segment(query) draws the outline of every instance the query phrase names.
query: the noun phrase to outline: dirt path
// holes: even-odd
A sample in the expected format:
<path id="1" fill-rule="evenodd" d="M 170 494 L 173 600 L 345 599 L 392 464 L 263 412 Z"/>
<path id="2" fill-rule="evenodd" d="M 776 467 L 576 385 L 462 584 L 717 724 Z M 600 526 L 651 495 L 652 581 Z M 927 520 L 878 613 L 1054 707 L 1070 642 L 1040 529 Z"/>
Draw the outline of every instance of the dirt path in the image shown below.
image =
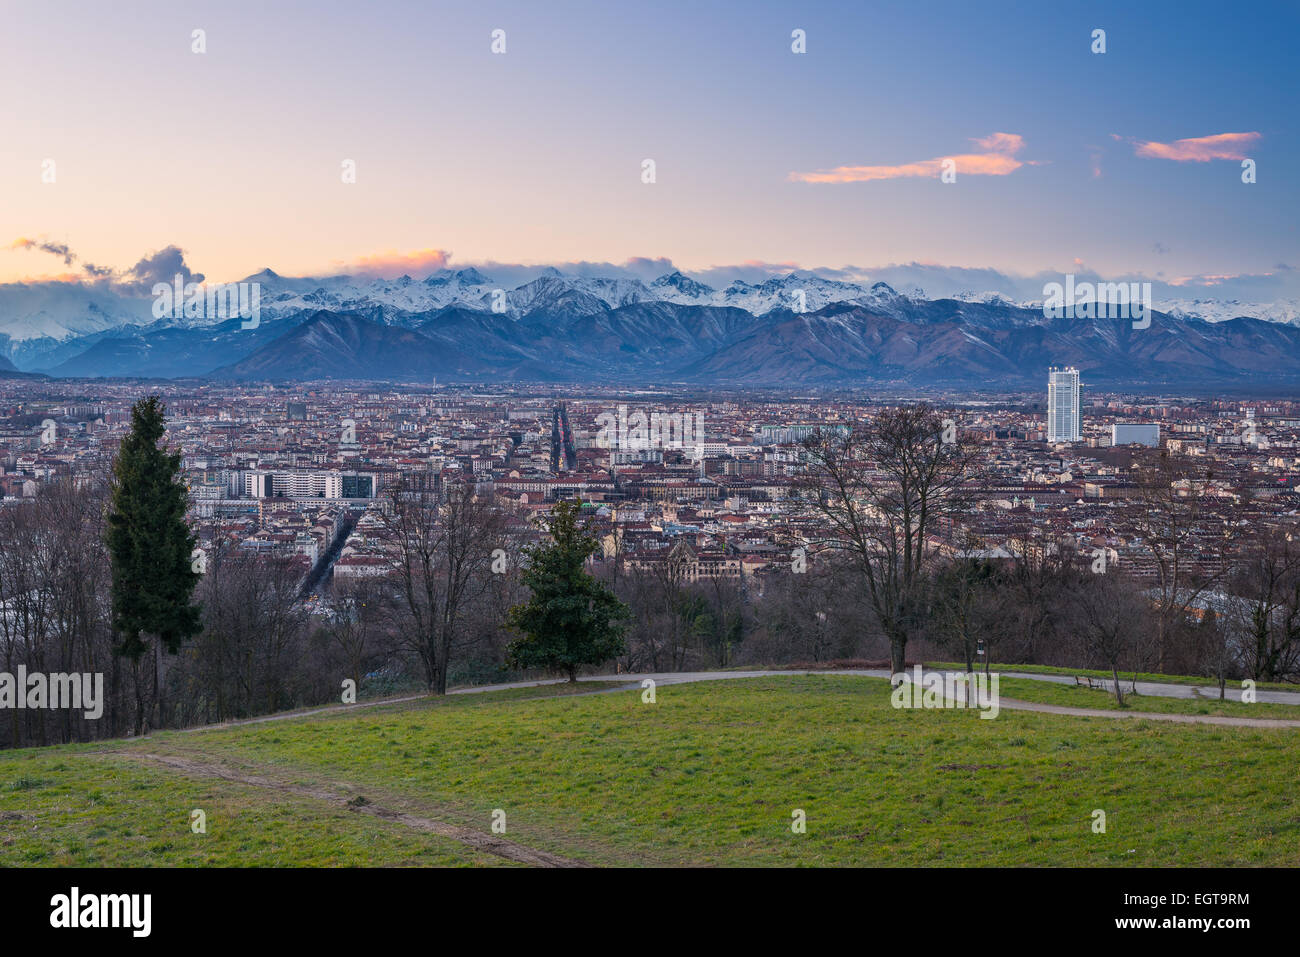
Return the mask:
<path id="1" fill-rule="evenodd" d="M 430 697 L 427 693 L 392 698 L 374 699 L 348 705 L 340 704 L 299 711 L 281 712 L 253 718 L 233 720 L 207 725 L 176 729 L 180 733 L 192 733 L 215 730 L 221 730 L 239 726 L 294 719 L 313 715 L 402 703 Z"/>
<path id="2" fill-rule="evenodd" d="M 474 849 L 527 865 L 544 867 L 573 868 L 588 867 L 585 863 L 521 845 L 498 836 L 398 811 L 369 801 L 359 794 L 351 798 L 334 790 L 282 782 L 241 772 L 216 764 L 205 763 L 182 757 L 135 751 L 118 752 L 132 759 L 146 760 L 172 768 L 192 776 L 217 778 L 249 786 L 265 788 L 330 803 L 357 813 L 366 814 L 397 823 L 415 830 L 432 833 L 464 844 Z"/>

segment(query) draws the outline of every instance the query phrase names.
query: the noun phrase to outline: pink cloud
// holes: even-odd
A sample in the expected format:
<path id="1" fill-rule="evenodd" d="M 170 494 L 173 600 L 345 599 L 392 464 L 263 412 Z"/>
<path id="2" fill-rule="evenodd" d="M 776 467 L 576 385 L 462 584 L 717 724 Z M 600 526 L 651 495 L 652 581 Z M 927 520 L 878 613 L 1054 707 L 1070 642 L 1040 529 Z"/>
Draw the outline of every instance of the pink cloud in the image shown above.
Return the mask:
<path id="1" fill-rule="evenodd" d="M 844 166 L 811 172 L 791 172 L 788 180 L 812 183 L 847 183 L 901 178 L 939 176 L 946 162 L 951 161 L 957 174 L 999 176 L 1008 175 L 1021 167 L 1033 163 L 1016 159 L 1014 155 L 1023 149 L 1024 141 L 1021 135 L 997 132 L 971 141 L 985 151 L 980 153 L 957 154 L 892 166 Z"/>
<path id="2" fill-rule="evenodd" d="M 789 261 L 774 263 L 761 260 L 749 259 L 741 262 L 740 265 L 745 267 L 770 269 L 774 270 L 787 269 L 796 270 L 801 268 L 797 262 Z"/>
<path id="3" fill-rule="evenodd" d="M 1202 137 L 1182 139 L 1169 143 L 1135 141 L 1136 155 L 1147 158 L 1157 158 L 1183 162 L 1207 162 L 1220 159 L 1239 160 L 1246 158 L 1246 149 L 1256 143 L 1262 136 L 1258 131 L 1238 133 L 1225 133 Z"/>
<path id="4" fill-rule="evenodd" d="M 1220 275 L 1208 274 L 1196 276 L 1180 277 L 1168 280 L 1168 285 L 1175 286 L 1193 285 L 1207 287 L 1219 285 L 1226 281 L 1241 278 L 1241 274 L 1226 274 Z M 1271 276 L 1273 273 L 1263 273 L 1264 276 Z"/>
<path id="5" fill-rule="evenodd" d="M 360 257 L 348 263 L 336 261 L 335 266 L 339 272 L 378 278 L 393 278 L 405 274 L 426 274 L 446 268 L 451 255 L 448 251 L 431 248 L 406 252 L 391 250 Z"/>
<path id="6" fill-rule="evenodd" d="M 38 274 L 26 275 L 4 281 L 21 284 L 60 283 L 74 284 L 84 282 L 86 277 L 82 274 L 65 272 L 56 274 Z"/>
<path id="7" fill-rule="evenodd" d="M 1089 145 L 1090 168 L 1092 178 L 1102 178 L 1102 168 L 1103 149 L 1095 145 Z"/>
<path id="8" fill-rule="evenodd" d="M 1001 133 L 993 133 L 987 137 L 974 139 L 971 141 L 985 150 L 997 153 L 1009 153 L 1013 154 L 1020 151 L 1024 145 L 1023 137 L 1017 134 Z"/>

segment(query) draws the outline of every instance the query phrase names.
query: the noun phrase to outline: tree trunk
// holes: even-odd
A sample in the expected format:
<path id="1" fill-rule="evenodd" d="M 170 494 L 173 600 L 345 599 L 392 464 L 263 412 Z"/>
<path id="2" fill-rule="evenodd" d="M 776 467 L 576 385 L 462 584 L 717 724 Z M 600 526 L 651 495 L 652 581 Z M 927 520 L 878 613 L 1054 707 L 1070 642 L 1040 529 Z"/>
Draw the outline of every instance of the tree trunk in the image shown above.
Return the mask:
<path id="1" fill-rule="evenodd" d="M 142 735 L 144 724 L 144 696 L 140 676 L 139 661 L 138 657 L 132 659 L 133 686 L 136 702 L 136 709 L 134 734 L 137 738 Z"/>
<path id="2" fill-rule="evenodd" d="M 165 705 L 165 694 L 164 683 L 165 679 L 162 645 L 162 641 L 155 641 L 153 672 L 154 695 L 157 711 L 157 719 L 156 726 L 162 728 L 166 726 L 166 718 L 164 713 Z"/>
<path id="3" fill-rule="evenodd" d="M 906 639 L 894 637 L 890 639 L 891 655 L 891 674 L 902 674 L 905 670 L 905 655 Z"/>

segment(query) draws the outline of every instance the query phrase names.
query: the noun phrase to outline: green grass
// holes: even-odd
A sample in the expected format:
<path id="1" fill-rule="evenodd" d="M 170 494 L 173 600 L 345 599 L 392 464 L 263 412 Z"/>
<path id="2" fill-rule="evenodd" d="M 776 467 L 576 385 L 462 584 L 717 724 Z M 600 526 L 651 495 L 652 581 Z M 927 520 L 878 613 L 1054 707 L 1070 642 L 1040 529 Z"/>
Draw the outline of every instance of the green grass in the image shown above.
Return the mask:
<path id="1" fill-rule="evenodd" d="M 572 682 L 562 681 L 557 683 L 532 685 L 489 691 L 471 691 L 472 686 L 451 687 L 448 691 L 447 701 L 461 701 L 467 693 L 478 699 L 501 700 L 528 699 L 544 696 L 559 696 L 594 693 L 627 686 L 630 682 L 616 681 L 590 681 Z M 389 710 L 424 705 L 429 700 L 426 692 L 399 694 L 377 698 L 362 698 L 354 705 L 330 704 L 281 713 L 275 716 L 275 721 L 295 720 L 299 717 L 316 716 L 321 713 L 343 713 L 352 708 L 370 710 L 378 708 Z M 246 719 L 234 719 L 229 723 L 234 726 L 268 723 L 264 716 Z"/>
<path id="2" fill-rule="evenodd" d="M 288 783 L 325 787 L 399 810 L 488 832 L 493 809 L 506 811 L 508 839 L 586 862 L 619 865 L 1190 865 L 1300 865 L 1300 802 L 1293 768 L 1300 730 L 1234 728 L 1004 711 L 993 721 L 972 710 L 894 710 L 886 680 L 829 674 L 738 679 L 659 687 L 656 704 L 642 704 L 639 690 L 576 697 L 542 692 L 465 695 L 190 734 L 172 732 L 141 741 L 0 753 L 0 811 L 25 815 L 0 824 L 0 864 L 111 863 L 135 864 L 504 863 L 465 852 L 452 842 L 287 792 L 185 774 L 131 757 L 136 751 L 177 755 Z M 187 814 L 209 802 L 209 835 L 191 836 Z M 791 833 L 791 814 L 806 811 L 807 833 Z M 1093 810 L 1106 811 L 1106 834 L 1092 833 Z"/>
<path id="3" fill-rule="evenodd" d="M 1112 677 L 1109 671 L 1026 664 L 991 663 L 989 671 L 1071 676 L 1078 675 L 1103 678 L 1108 680 Z M 1158 673 L 1132 672 L 1120 670 L 1120 676 L 1123 681 L 1132 681 L 1157 683 L 1189 685 L 1213 686 L 1217 690 L 1217 679 L 1202 676 L 1173 675 Z M 1273 690 L 1300 693 L 1300 683 L 1258 682 L 1255 687 L 1259 690 Z M 926 662 L 926 668 L 964 670 L 965 662 Z M 1227 691 L 1241 691 L 1241 681 L 1228 680 Z M 984 671 L 984 663 L 977 663 L 977 671 Z"/>
<path id="4" fill-rule="evenodd" d="M 308 802 L 215 779 L 193 780 L 164 769 L 85 751 L 70 753 L 60 748 L 5 756 L 0 762 L 0 866 L 246 866 L 481 865 L 495 859 L 456 842 L 317 802 Z M 191 827 L 191 811 L 202 809 L 207 833 L 195 834 Z"/>
<path id="5" fill-rule="evenodd" d="M 1300 705 L 1265 703 L 1250 704 L 1231 700 L 1220 701 L 1215 697 L 1188 699 L 1130 694 L 1127 680 L 1121 679 L 1125 711 L 1254 718 L 1300 720 Z M 1030 702 L 1107 710 L 1120 710 L 1114 693 L 1070 684 L 1062 684 L 1000 676 L 998 693 L 1003 697 Z"/>

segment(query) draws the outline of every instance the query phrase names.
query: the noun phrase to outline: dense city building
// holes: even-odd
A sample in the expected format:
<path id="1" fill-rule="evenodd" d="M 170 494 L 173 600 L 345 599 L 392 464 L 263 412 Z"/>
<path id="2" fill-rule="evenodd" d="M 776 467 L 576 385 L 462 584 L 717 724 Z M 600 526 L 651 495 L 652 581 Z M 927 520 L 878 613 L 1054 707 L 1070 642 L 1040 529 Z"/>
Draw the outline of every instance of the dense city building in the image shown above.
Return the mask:
<path id="1" fill-rule="evenodd" d="M 796 501 L 807 458 L 802 443 L 817 432 L 844 434 L 897 402 L 844 395 L 782 396 L 646 391 L 632 398 L 619 389 L 534 387 L 235 386 L 161 386 L 168 411 L 168 441 L 180 452 L 200 544 L 208 549 L 226 541 L 256 552 L 299 555 L 303 573 L 343 578 L 379 574 L 388 566 L 382 516 L 395 486 L 436 490 L 465 482 L 511 511 L 530 535 L 557 500 L 581 499 L 604 547 L 595 562 L 642 570 L 661 564 L 690 581 L 717 577 L 757 582 L 790 569 L 790 543 L 816 539 L 819 531 Z M 1233 542 L 1223 531 L 1245 522 L 1255 528 L 1294 521 L 1300 478 L 1300 404 L 1288 401 L 1231 401 L 1174 396 L 1094 395 L 1084 423 L 1077 369 L 1052 370 L 1045 411 L 1041 395 L 919 395 L 953 423 L 978 454 L 966 509 L 947 520 L 930 547 L 951 553 L 966 547 L 1027 556 L 1108 549 L 1137 576 L 1155 574 L 1140 522 L 1143 494 L 1131 457 L 1156 445 L 1204 467 L 1209 478 L 1178 491 L 1202 501 L 1188 562 L 1208 570 L 1223 566 Z M 5 507 L 21 507 L 45 481 L 62 476 L 87 482 L 102 474 L 127 428 L 138 385 L 8 382 L 0 390 L 0 489 Z"/>

